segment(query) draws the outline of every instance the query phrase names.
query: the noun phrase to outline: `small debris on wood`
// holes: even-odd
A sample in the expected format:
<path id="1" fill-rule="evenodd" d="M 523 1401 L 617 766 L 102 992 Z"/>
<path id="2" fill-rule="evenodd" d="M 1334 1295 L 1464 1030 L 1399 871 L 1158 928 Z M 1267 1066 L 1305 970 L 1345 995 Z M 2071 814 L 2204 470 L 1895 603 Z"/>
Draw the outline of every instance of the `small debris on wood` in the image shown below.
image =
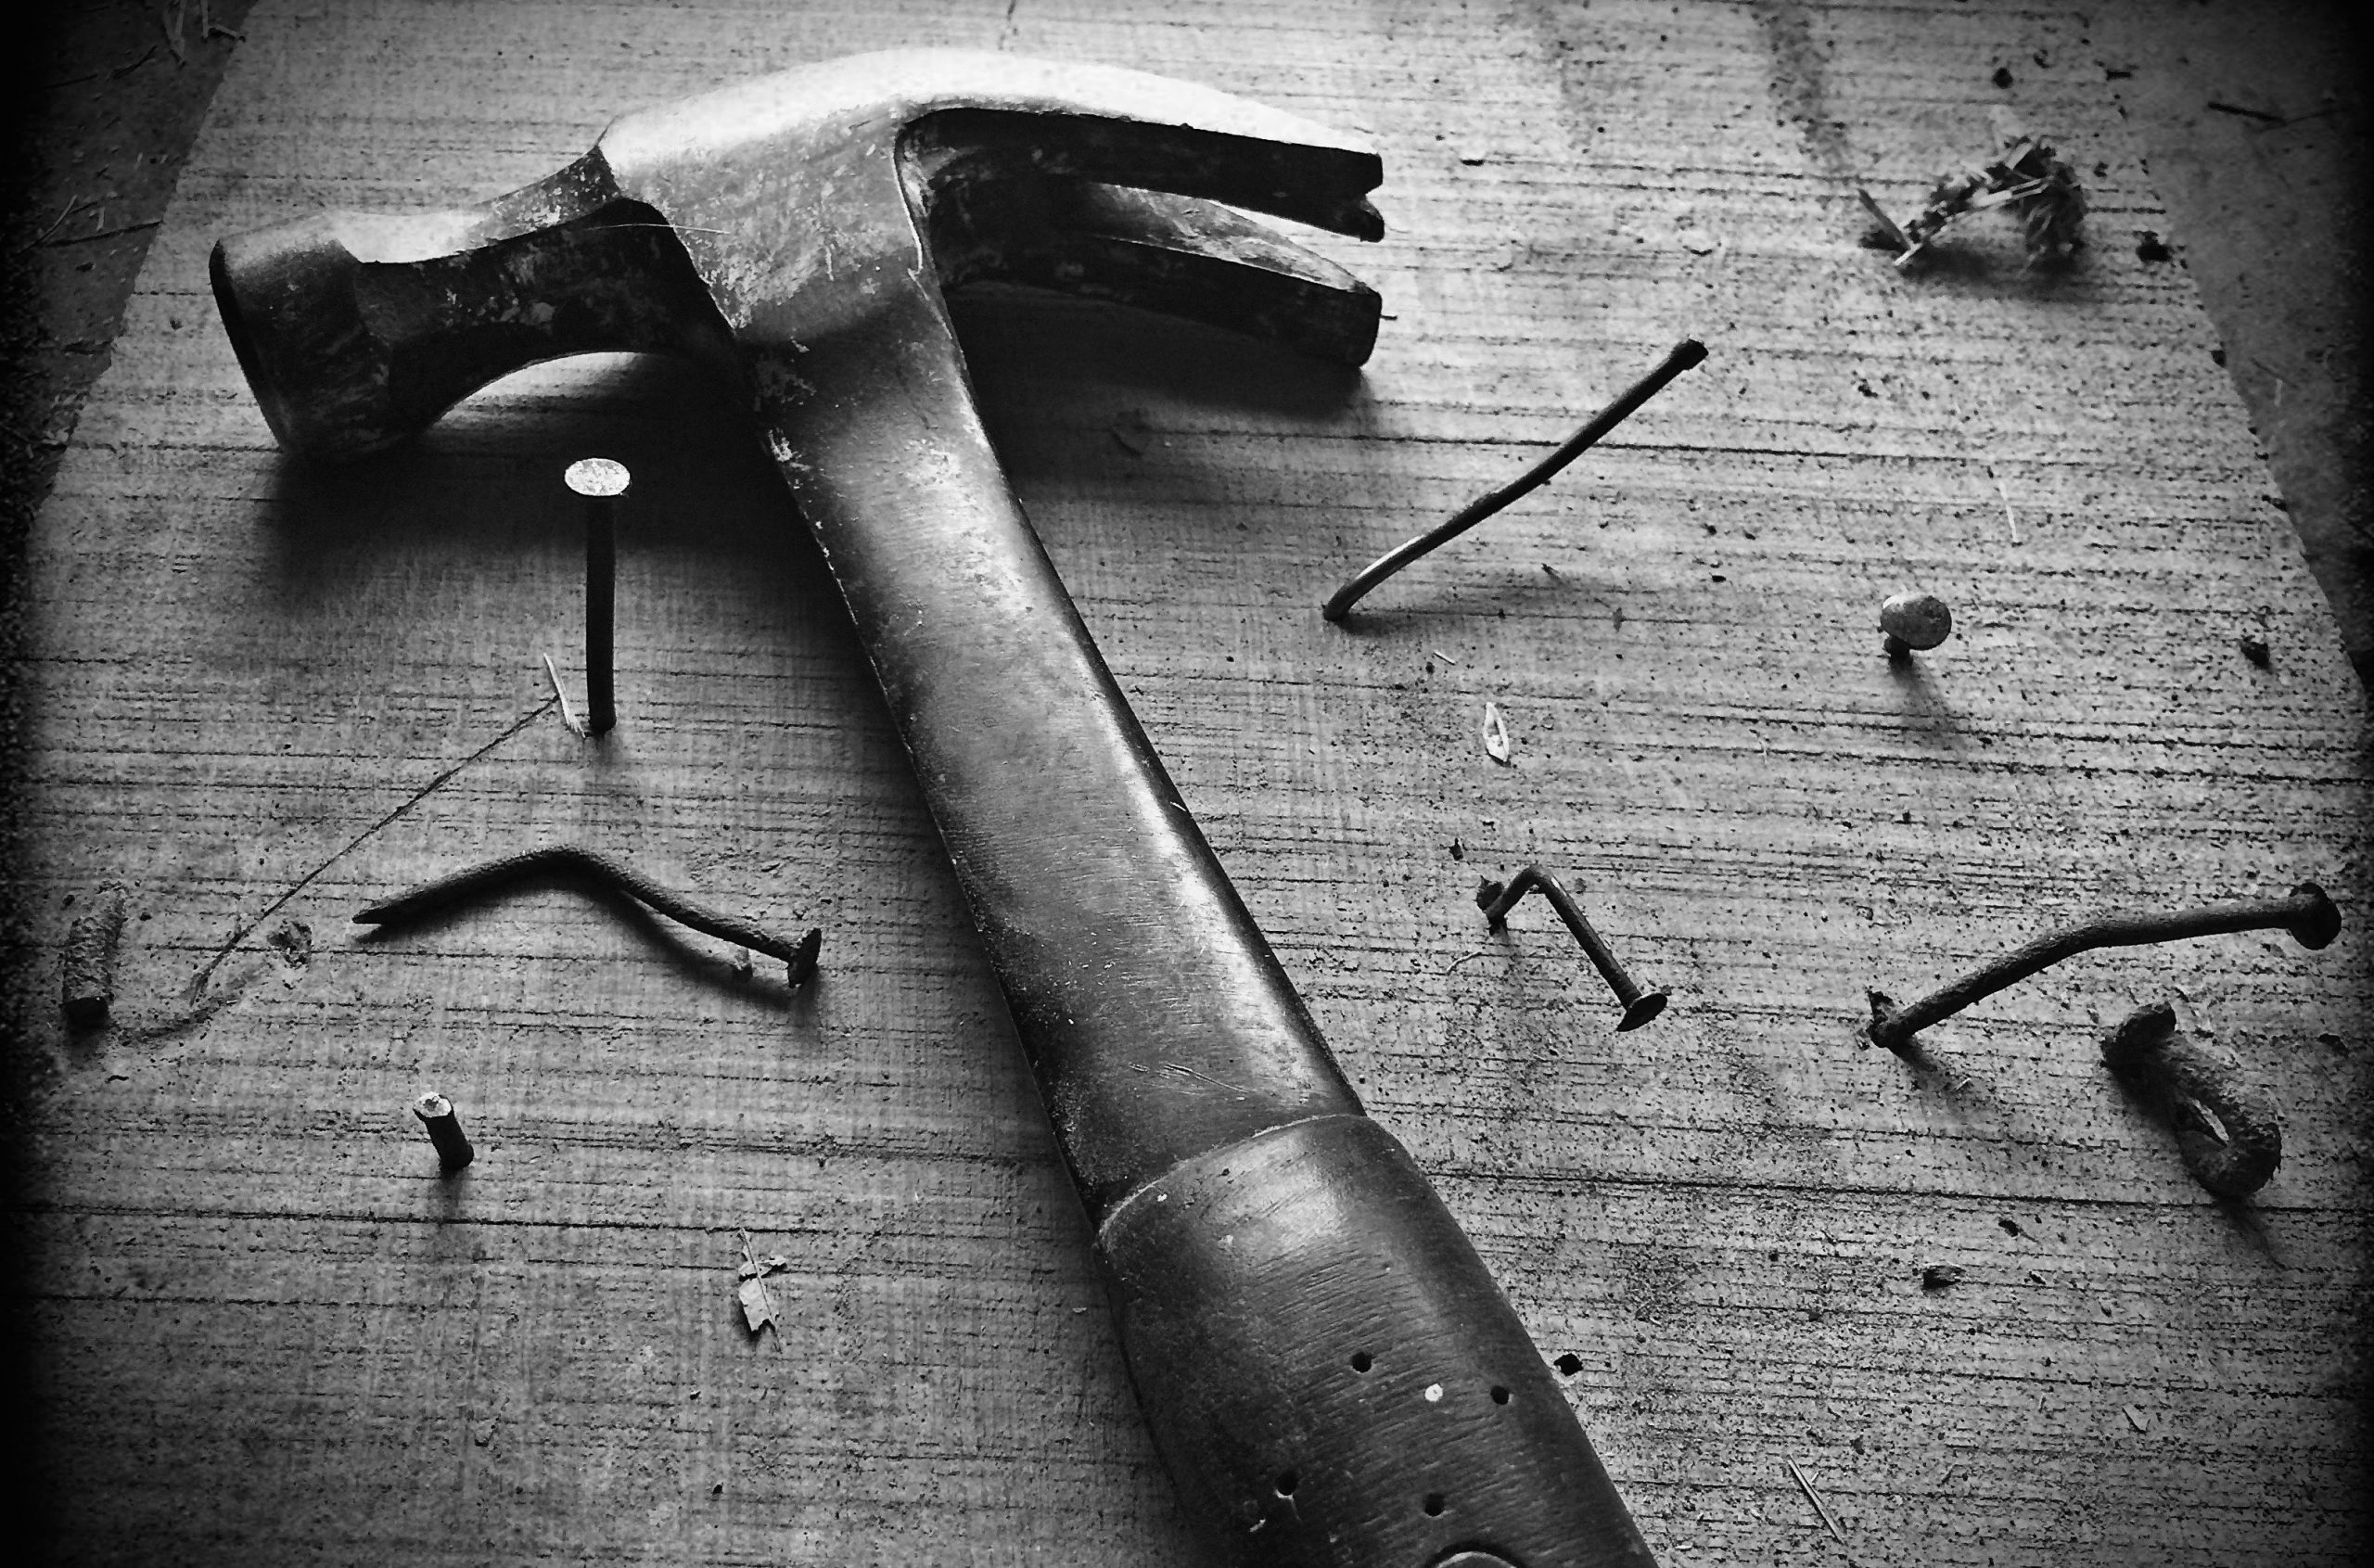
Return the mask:
<path id="1" fill-rule="evenodd" d="M 2237 638 L 2237 644 L 2243 657 L 2253 665 L 2263 669 L 2271 668 L 2271 652 L 2269 644 L 2262 638 L 2247 634 Z"/>
<path id="2" fill-rule="evenodd" d="M 310 924 L 300 919 L 291 918 L 283 922 L 265 937 L 266 945 L 274 949 L 289 968 L 301 970 L 308 966 L 314 950 L 313 934 Z"/>
<path id="3" fill-rule="evenodd" d="M 2289 121 L 2282 115 L 2271 111 L 2213 99 L 2205 101 L 2204 107 L 2211 111 L 2253 120 L 2265 124 L 2275 125 L 2288 124 Z"/>
<path id="4" fill-rule="evenodd" d="M 2141 1434 L 2149 1431 L 2149 1421 L 2132 1403 L 2123 1407 L 2123 1412 L 2135 1432 Z"/>
<path id="5" fill-rule="evenodd" d="M 2155 230 L 2139 230 L 2136 252 L 2138 260 L 2148 263 L 2164 262 L 2172 260 L 2172 252 Z"/>
<path id="6" fill-rule="evenodd" d="M 1890 241 L 1901 240 L 1894 264 L 1907 268 L 1952 221 L 1967 213 L 1999 207 L 2008 210 L 2020 225 L 2028 267 L 2063 261 L 2076 246 L 2087 201 L 2072 169 L 2045 140 L 2025 135 L 2012 138 L 1996 159 L 1977 168 L 1939 178 L 1920 212 L 1901 227 L 1886 218 L 1868 191 L 1857 188 L 1858 197 L 1879 220 Z"/>
<path id="7" fill-rule="evenodd" d="M 1965 1271 L 1961 1267 L 1946 1264 L 1932 1264 L 1923 1268 L 1921 1277 L 1921 1286 L 1926 1291 L 1942 1291 L 1961 1282 L 1965 1277 Z"/>
<path id="8" fill-rule="evenodd" d="M 578 718 L 562 684 L 552 657 L 545 654 L 542 658 L 563 724 L 570 733 L 581 738 L 587 738 L 588 733 L 582 721 Z"/>
<path id="9" fill-rule="evenodd" d="M 1503 717 L 1496 703 L 1487 701 L 1485 706 L 1482 733 L 1484 748 L 1491 759 L 1504 765 L 1512 765 L 1512 747 Z"/>
<path id="10" fill-rule="evenodd" d="M 1787 1472 L 1799 1487 L 1814 1509 L 1819 1520 L 1835 1541 L 1844 1548 L 1847 1544 L 1842 1528 L 1798 1465 L 1793 1460 L 1784 1460 L 1783 1463 Z"/>
<path id="11" fill-rule="evenodd" d="M 472 1422 L 471 1436 L 475 1446 L 482 1447 L 490 1446 L 495 1434 L 497 1421 L 490 1418 Z"/>
<path id="12" fill-rule="evenodd" d="M 1456 861 L 1463 861 L 1465 852 L 1462 840 L 1455 837 L 1449 847 L 1449 856 Z"/>
<path id="13" fill-rule="evenodd" d="M 99 889 L 93 909 L 70 922 L 61 951 L 61 1006 L 69 1025 L 77 1029 L 91 1029 L 105 1021 L 111 1006 L 125 911 L 126 892 L 122 885 L 110 883 Z"/>
<path id="14" fill-rule="evenodd" d="M 1107 427 L 1115 442 L 1132 456 L 1142 456 L 1151 444 L 1152 428 L 1142 411 L 1131 409 L 1120 412 Z"/>
<path id="15" fill-rule="evenodd" d="M 770 1325 L 774 1327 L 779 1345 L 782 1338 L 781 1309 L 765 1281 L 769 1276 L 787 1270 L 790 1263 L 781 1256 L 772 1255 L 762 1260 L 755 1257 L 746 1236 L 743 1244 L 736 1295 L 749 1333 L 755 1337 Z"/>

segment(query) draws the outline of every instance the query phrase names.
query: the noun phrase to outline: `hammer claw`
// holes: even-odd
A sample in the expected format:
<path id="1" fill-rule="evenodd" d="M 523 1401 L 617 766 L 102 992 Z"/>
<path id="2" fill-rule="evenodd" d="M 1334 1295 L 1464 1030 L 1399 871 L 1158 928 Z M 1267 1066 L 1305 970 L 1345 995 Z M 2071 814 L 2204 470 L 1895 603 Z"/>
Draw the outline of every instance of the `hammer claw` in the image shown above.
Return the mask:
<path id="1" fill-rule="evenodd" d="M 980 279 L 1004 281 L 1144 308 L 1274 341 L 1303 353 L 1354 367 L 1364 363 L 1374 342 L 1382 306 L 1377 293 L 1331 260 L 1216 202 L 1079 179 L 965 182 L 944 190 L 931 210 L 932 249 L 945 287 Z"/>

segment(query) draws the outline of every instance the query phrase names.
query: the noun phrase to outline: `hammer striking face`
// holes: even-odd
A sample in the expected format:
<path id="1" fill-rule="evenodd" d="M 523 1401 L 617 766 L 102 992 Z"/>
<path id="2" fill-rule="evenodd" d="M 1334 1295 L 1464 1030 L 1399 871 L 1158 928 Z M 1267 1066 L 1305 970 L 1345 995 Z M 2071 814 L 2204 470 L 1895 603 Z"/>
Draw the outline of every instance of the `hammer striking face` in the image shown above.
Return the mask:
<path id="1" fill-rule="evenodd" d="M 620 119 L 578 163 L 480 209 L 405 218 L 317 217 L 219 246 L 213 274 L 227 326 L 274 431 L 298 453 L 336 459 L 390 445 L 483 383 L 533 360 L 601 348 L 683 351 L 734 378 L 843 593 L 990 956 L 1090 1222 L 1140 1399 L 1187 1507 L 1221 1562 L 1431 1568 L 1648 1562 L 1649 1553 L 1518 1319 L 1413 1162 L 1363 1111 L 1136 722 L 1009 491 L 977 417 L 941 289 L 974 277 L 1001 277 L 1202 318 L 1356 365 L 1372 344 L 1378 300 L 1344 272 L 1215 201 L 1375 239 L 1377 156 L 1325 129 L 1213 91 L 1126 70 L 953 51 L 909 51 L 826 62 Z"/>

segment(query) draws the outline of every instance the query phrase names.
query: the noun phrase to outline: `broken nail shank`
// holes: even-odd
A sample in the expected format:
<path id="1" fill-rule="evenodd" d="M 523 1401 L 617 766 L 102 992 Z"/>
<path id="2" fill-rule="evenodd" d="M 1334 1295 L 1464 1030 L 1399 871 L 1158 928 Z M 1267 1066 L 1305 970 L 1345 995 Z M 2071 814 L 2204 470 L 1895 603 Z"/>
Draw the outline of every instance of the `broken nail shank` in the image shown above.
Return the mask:
<path id="1" fill-rule="evenodd" d="M 630 477 L 625 465 L 607 458 L 588 458 L 572 463 L 565 472 L 565 483 L 586 501 L 586 607 L 588 708 L 587 733 L 601 736 L 616 725 L 614 685 L 615 545 L 617 500 L 628 490 Z"/>
<path id="2" fill-rule="evenodd" d="M 1371 342 L 1377 297 L 1331 262 L 1209 204 L 1226 203 L 1359 237 L 1379 238 L 1381 159 L 1359 141 L 1228 95 L 1137 72 L 982 51 L 915 50 L 820 63 L 618 119 L 585 159 L 529 192 L 445 218 L 453 253 L 428 256 L 410 220 L 388 263 L 330 251 L 371 219 L 309 220 L 218 250 L 217 297 L 275 427 L 349 454 L 394 439 L 510 364 L 581 348 L 670 347 L 716 365 L 742 393 L 844 597 L 995 970 L 1083 1206 L 1148 1425 L 1214 1562 L 1246 1564 L 1439 1563 L 1479 1540 L 1527 1568 L 1647 1563 L 1649 1550 L 1512 1307 L 1408 1154 L 1369 1117 L 1170 781 L 1009 490 L 977 413 L 942 288 L 976 277 L 1015 278 L 1181 313 L 1359 363 Z M 409 327 L 423 318 L 357 305 L 364 289 L 449 302 L 444 376 L 389 376 L 386 359 L 432 350 L 374 342 L 372 323 Z M 820 223 L 831 227 L 831 267 L 794 262 L 816 255 Z M 309 294 L 292 276 L 317 262 L 323 286 Z M 368 363 L 324 365 L 337 347 Z"/>
<path id="3" fill-rule="evenodd" d="M 1873 1042 L 1902 1052 L 1922 1029 L 2066 958 L 2102 947 L 2140 945 L 2261 929 L 2285 928 L 2303 947 L 2315 950 L 2328 946 L 2340 932 L 2340 912 L 2317 883 L 2302 882 L 2284 899 L 2214 905 L 2170 914 L 2110 916 L 2041 937 L 1899 1009 L 1883 991 L 1869 992 L 1872 1015 L 1866 1033 Z"/>
<path id="4" fill-rule="evenodd" d="M 432 1091 L 422 1094 L 413 1104 L 414 1113 L 423 1125 L 438 1155 L 441 1170 L 448 1174 L 457 1172 L 469 1165 L 474 1158 L 474 1149 L 463 1132 L 451 1102 L 440 1094 Z"/>
<path id="5" fill-rule="evenodd" d="M 1386 579 L 1543 485 L 1624 421 L 1681 373 L 1706 358 L 1704 346 L 1693 339 L 1683 339 L 1653 370 L 1606 405 L 1555 451 L 1509 484 L 1476 499 L 1438 527 L 1389 551 L 1345 582 L 1322 606 L 1323 618 L 1339 623 L 1355 605 Z"/>
<path id="6" fill-rule="evenodd" d="M 61 1007 L 70 1026 L 77 1029 L 92 1029 L 106 1020 L 111 1007 L 127 898 L 123 887 L 111 883 L 98 890 L 94 908 L 71 921 L 61 951 Z"/>
<path id="7" fill-rule="evenodd" d="M 1526 892 L 1538 889 L 1554 909 L 1624 1009 L 1616 1032 L 1626 1032 L 1649 1023 L 1664 1011 L 1669 1000 L 1667 992 L 1645 990 L 1615 959 L 1562 883 L 1542 865 L 1528 864 L 1506 884 L 1486 879 L 1475 895 L 1490 929 L 1500 930 L 1507 915 Z"/>
<path id="8" fill-rule="evenodd" d="M 2242 1197 L 2263 1187 L 2279 1166 L 2282 1150 L 2280 1119 L 2270 1098 L 2245 1084 L 2232 1066 L 2218 1060 L 2177 1026 L 2172 1006 L 2161 1001 L 2137 1010 L 2104 1039 L 2100 1048 L 2104 1062 L 2154 1118 L 2174 1130 L 2185 1166 L 2204 1188 L 2222 1196 Z"/>

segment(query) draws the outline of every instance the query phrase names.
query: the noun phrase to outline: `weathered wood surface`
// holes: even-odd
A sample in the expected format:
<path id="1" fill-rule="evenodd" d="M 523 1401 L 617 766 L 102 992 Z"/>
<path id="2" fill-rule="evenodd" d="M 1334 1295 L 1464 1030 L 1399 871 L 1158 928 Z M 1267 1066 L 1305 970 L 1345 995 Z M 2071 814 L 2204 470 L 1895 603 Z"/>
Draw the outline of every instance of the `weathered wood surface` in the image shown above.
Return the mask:
<path id="1" fill-rule="evenodd" d="M 1421 1156 L 1513 1295 L 1658 1549 L 1674 1564 L 1839 1560 L 1785 1461 L 1802 1466 L 1864 1563 L 2356 1562 L 2368 1546 L 2361 1478 L 2367 1185 L 2366 713 L 2181 273 L 2134 255 L 2155 208 L 2075 14 L 2049 6 L 1716 5 L 429 6 L 259 6 L 39 534 L 32 887 L 53 942 L 102 882 L 133 887 L 115 1024 L 94 1039 L 35 1039 L 50 1070 L 22 1117 L 45 1175 L 13 1239 L 31 1250 L 54 1484 L 74 1559 L 1183 1563 L 1184 1539 L 1116 1355 L 1077 1215 L 942 857 L 821 567 L 732 413 L 677 373 L 618 361 L 547 368 L 475 398 L 413 450 L 343 476 L 293 472 L 275 455 L 205 297 L 211 239 L 314 207 L 472 200 L 574 157 L 608 116 L 727 79 L 863 47 L 948 41 L 1117 62 L 1207 82 L 1375 134 L 1387 159 L 1385 243 L 1318 242 L 1379 285 L 1395 319 L 1358 380 L 1177 324 L 1007 298 L 963 312 L 981 395 L 1016 486 L 1156 743 L 1372 1110 Z M 2078 960 L 1934 1031 L 1939 1075 L 1857 1046 L 1867 986 L 1900 995 L 2098 908 L 2277 891 L 2313 874 L 2352 922 L 2328 952 L 2238 937 Z M 353 907 L 470 860 L 594 838 L 734 909 L 826 929 L 823 977 L 803 996 L 579 892 L 545 888 L 380 939 L 346 925 Z M 1900 209 L 1988 144 L 2004 108 L 2064 145 L 2087 179 L 2094 242 L 2070 274 L 2031 277 L 1988 225 L 1920 278 L 1857 247 L 1853 179 Z M 2214 1204 L 2097 1064 L 2104 1026 L 2164 994 L 2284 1105 L 2288 1157 L 2256 1199 Z M 543 716 L 420 796 L 544 700 L 540 655 L 577 662 L 577 515 L 559 468 L 599 451 L 639 476 L 622 544 L 621 729 L 594 749 Z M 1314 611 L 1341 575 L 1514 471 L 1687 331 L 1715 356 L 1548 491 L 1380 590 L 1348 630 Z M 1569 875 L 1621 954 L 1678 996 L 1665 1020 L 1617 1039 L 1605 999 L 1538 904 L 1487 937 L 1472 889 L 1536 858 Z M 1878 655 L 1875 606 L 1908 585 L 1950 599 L 1959 634 L 1908 671 Z M 443 1182 L 406 1106 L 432 1085 L 455 1098 L 479 1161 Z M 779 1273 L 784 1333 L 751 1341 L 733 1302 L 744 1237 Z M 192 997 L 185 988 L 228 937 L 316 871 Z M 1479 746 L 1485 702 L 1509 715 L 1512 767 Z"/>

